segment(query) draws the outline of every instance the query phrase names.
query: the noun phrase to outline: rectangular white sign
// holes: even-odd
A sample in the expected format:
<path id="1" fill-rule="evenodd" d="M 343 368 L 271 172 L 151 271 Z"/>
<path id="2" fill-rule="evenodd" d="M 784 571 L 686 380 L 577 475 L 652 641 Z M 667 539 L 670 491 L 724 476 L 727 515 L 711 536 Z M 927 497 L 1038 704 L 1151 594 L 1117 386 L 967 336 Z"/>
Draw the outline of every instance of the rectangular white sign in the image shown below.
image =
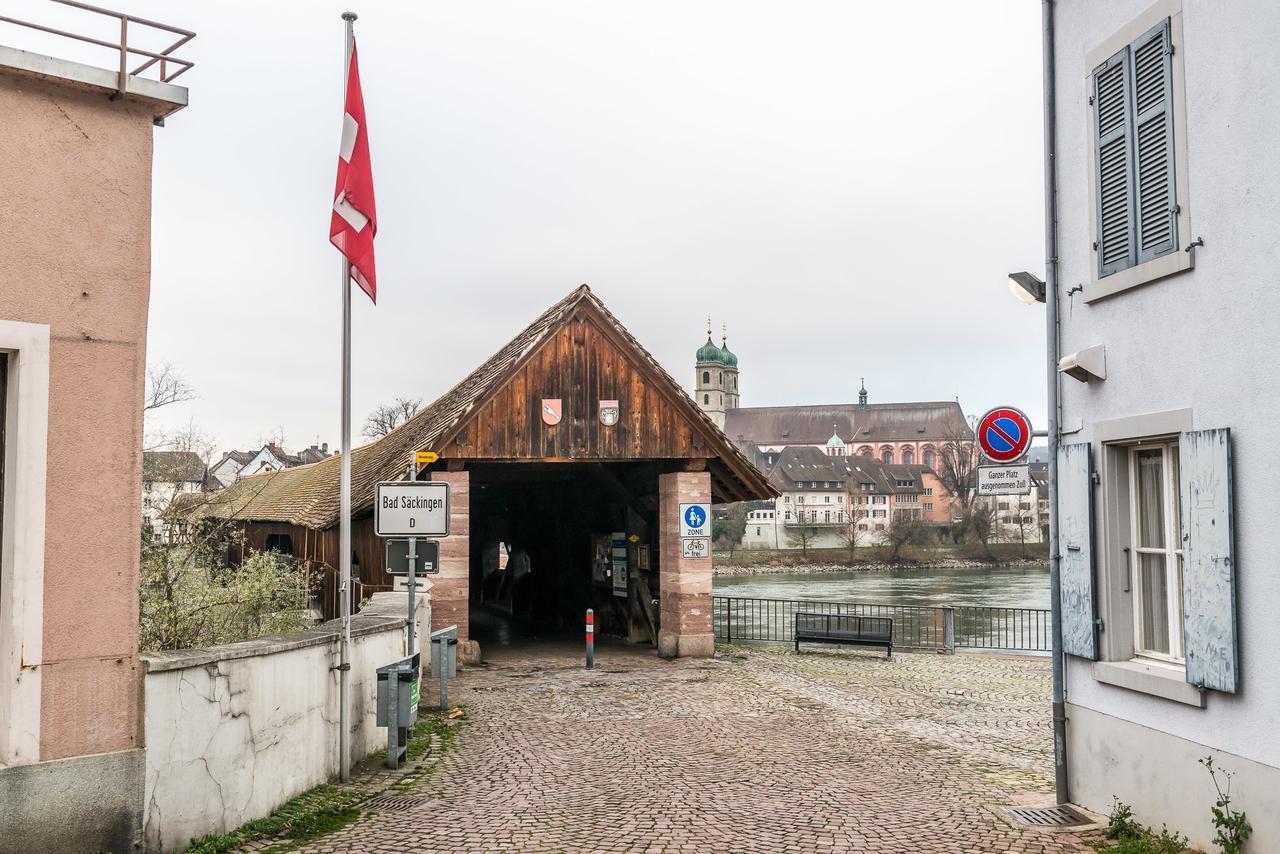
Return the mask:
<path id="1" fill-rule="evenodd" d="M 1030 466 L 1026 464 L 1020 465 L 994 465 L 978 466 L 977 492 L 981 496 L 1004 495 L 1024 495 L 1029 494 L 1033 486 L 1030 474 Z"/>
<path id="2" fill-rule="evenodd" d="M 680 538 L 709 538 L 711 530 L 711 504 L 693 503 L 680 504 Z"/>
<path id="3" fill-rule="evenodd" d="M 628 542 L 625 532 L 611 534 L 611 559 L 613 596 L 626 598 L 628 594 Z"/>
<path id="4" fill-rule="evenodd" d="M 376 485 L 375 506 L 375 533 L 382 537 L 446 537 L 449 533 L 450 501 L 449 483 L 428 481 L 403 481 L 399 482 L 381 482 Z"/>
<path id="5" fill-rule="evenodd" d="M 707 559 L 711 557 L 710 542 L 709 538 L 686 538 L 682 539 L 682 556 L 687 559 Z"/>

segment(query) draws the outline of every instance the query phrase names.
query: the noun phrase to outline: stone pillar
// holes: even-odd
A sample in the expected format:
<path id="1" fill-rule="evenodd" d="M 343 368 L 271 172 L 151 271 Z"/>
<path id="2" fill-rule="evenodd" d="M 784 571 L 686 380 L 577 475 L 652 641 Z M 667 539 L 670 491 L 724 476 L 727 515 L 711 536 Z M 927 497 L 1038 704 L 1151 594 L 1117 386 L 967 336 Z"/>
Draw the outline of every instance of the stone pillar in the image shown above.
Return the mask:
<path id="1" fill-rule="evenodd" d="M 680 504 L 685 503 L 711 503 L 710 473 L 706 472 L 677 472 L 660 475 L 659 492 L 660 606 L 659 655 L 666 657 L 710 657 L 715 653 L 712 620 L 712 558 L 684 559 L 680 531 Z"/>
<path id="2" fill-rule="evenodd" d="M 435 630 L 457 624 L 460 643 L 468 639 L 469 581 L 470 568 L 469 547 L 469 472 L 431 472 L 430 480 L 449 483 L 451 504 L 450 535 L 440 541 L 440 573 L 432 578 L 433 586 L 431 590 L 431 628 Z"/>

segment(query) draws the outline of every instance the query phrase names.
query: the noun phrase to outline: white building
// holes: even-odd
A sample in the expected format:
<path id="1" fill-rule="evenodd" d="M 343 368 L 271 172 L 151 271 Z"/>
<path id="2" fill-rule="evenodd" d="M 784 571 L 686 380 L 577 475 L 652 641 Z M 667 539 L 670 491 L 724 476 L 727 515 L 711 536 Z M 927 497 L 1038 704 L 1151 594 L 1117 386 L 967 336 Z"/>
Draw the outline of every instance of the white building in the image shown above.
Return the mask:
<path id="1" fill-rule="evenodd" d="M 163 515 L 178 495 L 205 491 L 207 469 L 205 463 L 198 454 L 188 451 L 149 451 L 143 453 L 142 516 L 143 530 L 157 536 L 164 537 L 168 536 L 169 526 Z"/>
<path id="2" fill-rule="evenodd" d="M 211 488 L 222 488 L 230 485 L 241 477 L 266 471 L 278 471 L 285 468 L 317 462 L 329 456 L 327 443 L 309 446 L 296 454 L 287 453 L 279 444 L 268 443 L 256 451 L 228 451 L 209 468 L 213 481 Z"/>
<path id="3" fill-rule="evenodd" d="M 1234 772 L 1233 807 L 1246 811 L 1255 831 L 1247 851 L 1280 851 L 1280 592 L 1273 496 L 1280 469 L 1273 433 L 1280 418 L 1277 272 L 1280 268 L 1280 170 L 1275 165 L 1280 129 L 1280 6 L 1259 0 L 1057 0 L 1054 10 L 1059 286 L 1062 369 L 1062 443 L 1059 460 L 1069 780 L 1071 800 L 1105 814 L 1114 794 L 1145 824 L 1167 823 L 1210 851 L 1214 790 L 1198 759 L 1213 754 L 1215 763 Z"/>

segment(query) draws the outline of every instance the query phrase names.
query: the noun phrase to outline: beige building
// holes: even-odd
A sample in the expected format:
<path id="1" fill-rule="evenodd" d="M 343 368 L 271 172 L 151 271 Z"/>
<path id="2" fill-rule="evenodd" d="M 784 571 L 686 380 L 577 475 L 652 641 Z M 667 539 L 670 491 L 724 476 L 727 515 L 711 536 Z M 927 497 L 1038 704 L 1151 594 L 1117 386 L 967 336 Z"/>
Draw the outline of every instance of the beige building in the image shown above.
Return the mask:
<path id="1" fill-rule="evenodd" d="M 187 104 L 187 91 L 178 85 L 0 46 L 0 112 L 6 215 L 0 218 L 0 449 L 3 477 L 0 499 L 0 711 L 0 851 L 130 851 L 140 840 L 143 803 L 142 674 L 137 653 L 137 599 L 142 468 L 142 405 L 150 276 L 152 134 L 156 123 Z M 104 19 L 85 11 L 87 29 L 99 31 Z M 167 76 L 183 68 L 170 58 Z M 130 55 L 129 69 L 146 60 Z M 105 66 L 120 61 L 108 51 Z"/>

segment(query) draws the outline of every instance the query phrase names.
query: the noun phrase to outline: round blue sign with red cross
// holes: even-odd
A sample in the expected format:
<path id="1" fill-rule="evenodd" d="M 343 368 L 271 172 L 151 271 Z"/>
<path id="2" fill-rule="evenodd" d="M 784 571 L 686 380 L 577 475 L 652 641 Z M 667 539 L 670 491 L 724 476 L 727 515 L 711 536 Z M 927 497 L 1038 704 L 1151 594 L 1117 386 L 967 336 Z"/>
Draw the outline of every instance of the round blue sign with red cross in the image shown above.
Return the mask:
<path id="1" fill-rule="evenodd" d="M 1016 408 L 1008 407 L 998 407 L 989 411 L 979 420 L 976 432 L 979 444 L 985 456 L 994 463 L 1011 463 L 1021 458 L 1027 451 L 1030 445 L 1033 431 L 1029 420 L 1025 414 Z"/>

